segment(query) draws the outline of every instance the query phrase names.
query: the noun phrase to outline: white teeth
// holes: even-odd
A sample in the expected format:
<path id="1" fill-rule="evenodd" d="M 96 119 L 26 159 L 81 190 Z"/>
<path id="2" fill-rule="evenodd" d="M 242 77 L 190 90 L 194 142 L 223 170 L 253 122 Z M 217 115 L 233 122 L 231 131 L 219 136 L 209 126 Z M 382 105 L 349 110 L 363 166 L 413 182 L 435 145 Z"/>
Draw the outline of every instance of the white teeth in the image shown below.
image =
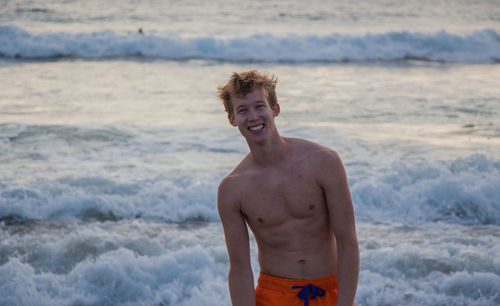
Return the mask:
<path id="1" fill-rule="evenodd" d="M 264 124 L 261 124 L 261 125 L 253 127 L 248 128 L 253 131 L 256 131 L 262 129 L 264 126 Z"/>

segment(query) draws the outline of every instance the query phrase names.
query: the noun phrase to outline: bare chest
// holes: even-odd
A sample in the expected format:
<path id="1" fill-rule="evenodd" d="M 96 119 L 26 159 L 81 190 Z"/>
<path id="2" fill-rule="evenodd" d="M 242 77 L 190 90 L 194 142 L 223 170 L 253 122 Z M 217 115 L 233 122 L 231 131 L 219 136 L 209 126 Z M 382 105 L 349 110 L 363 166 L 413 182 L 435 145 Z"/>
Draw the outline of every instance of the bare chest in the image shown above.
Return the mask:
<path id="1" fill-rule="evenodd" d="M 249 181 L 241 197 L 241 209 L 251 227 L 274 227 L 279 226 L 293 220 L 315 218 L 317 215 L 326 213 L 326 207 L 323 192 L 320 186 L 315 182 L 314 177 L 307 173 L 298 173 L 289 172 L 259 177 L 252 177 Z"/>

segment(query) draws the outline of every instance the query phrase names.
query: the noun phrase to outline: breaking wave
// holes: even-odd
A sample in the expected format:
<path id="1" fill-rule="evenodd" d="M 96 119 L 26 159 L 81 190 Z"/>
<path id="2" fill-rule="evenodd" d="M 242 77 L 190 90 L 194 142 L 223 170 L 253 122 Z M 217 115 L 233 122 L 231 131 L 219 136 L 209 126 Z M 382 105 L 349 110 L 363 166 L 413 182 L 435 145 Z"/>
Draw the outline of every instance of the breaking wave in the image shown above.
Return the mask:
<path id="1" fill-rule="evenodd" d="M 454 34 L 443 30 L 435 33 L 418 33 L 403 31 L 374 34 L 369 33 L 357 36 L 335 33 L 325 36 L 290 34 L 286 36 L 275 36 L 267 33 L 229 39 L 210 37 L 185 38 L 174 34 L 121 34 L 109 31 L 86 33 L 66 33 L 56 32 L 33 34 L 17 26 L 7 25 L 0 27 L 0 56 L 8 58 L 32 59 L 88 58 L 90 59 L 132 57 L 175 60 L 201 59 L 234 62 L 383 62 L 414 60 L 437 62 L 484 63 L 495 63 L 500 61 L 500 34 L 492 29 L 481 29 L 465 35 Z"/>

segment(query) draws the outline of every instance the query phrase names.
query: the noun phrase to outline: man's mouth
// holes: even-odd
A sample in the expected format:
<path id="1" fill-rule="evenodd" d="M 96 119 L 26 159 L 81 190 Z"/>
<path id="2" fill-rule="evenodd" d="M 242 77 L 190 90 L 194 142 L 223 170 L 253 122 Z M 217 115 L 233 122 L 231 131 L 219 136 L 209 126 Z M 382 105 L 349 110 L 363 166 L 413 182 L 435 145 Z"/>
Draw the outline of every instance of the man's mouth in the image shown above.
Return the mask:
<path id="1" fill-rule="evenodd" d="M 256 131 L 260 130 L 264 128 L 264 124 L 260 124 L 260 125 L 250 127 L 248 128 L 252 131 Z"/>

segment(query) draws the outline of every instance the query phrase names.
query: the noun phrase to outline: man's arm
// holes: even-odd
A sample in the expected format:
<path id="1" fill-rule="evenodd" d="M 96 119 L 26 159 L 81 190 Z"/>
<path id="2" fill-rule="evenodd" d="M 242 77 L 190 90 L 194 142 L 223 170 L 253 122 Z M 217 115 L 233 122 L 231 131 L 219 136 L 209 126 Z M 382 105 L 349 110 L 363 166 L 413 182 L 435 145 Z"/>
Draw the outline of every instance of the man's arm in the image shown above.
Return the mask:
<path id="1" fill-rule="evenodd" d="M 323 171 L 321 176 L 322 178 L 322 186 L 325 193 L 329 214 L 330 221 L 337 243 L 338 291 L 337 305 L 342 306 L 353 305 L 357 287 L 359 271 L 359 250 L 355 226 L 354 210 L 344 168 L 340 159 L 337 153 L 333 151 L 326 151 L 322 158 Z"/>
<path id="2" fill-rule="evenodd" d="M 225 239 L 229 257 L 230 267 L 228 276 L 228 280 L 231 299 L 233 306 L 239 306 L 248 305 L 255 306 L 255 295 L 253 277 L 250 260 L 250 249 L 248 232 L 245 221 L 241 213 L 239 201 L 235 193 L 235 188 L 231 186 L 232 182 L 229 178 L 225 178 L 219 186 L 218 193 L 218 209 L 224 231 Z"/>

